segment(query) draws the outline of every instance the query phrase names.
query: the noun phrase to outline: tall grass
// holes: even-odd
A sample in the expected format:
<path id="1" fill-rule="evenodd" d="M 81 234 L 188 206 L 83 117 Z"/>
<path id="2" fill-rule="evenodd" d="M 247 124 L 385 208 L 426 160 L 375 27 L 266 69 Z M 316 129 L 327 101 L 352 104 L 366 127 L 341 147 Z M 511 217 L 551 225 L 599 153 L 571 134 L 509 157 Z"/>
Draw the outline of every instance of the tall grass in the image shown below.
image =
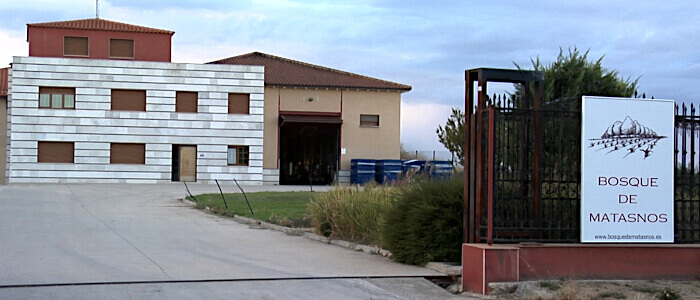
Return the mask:
<path id="1" fill-rule="evenodd" d="M 328 237 L 369 244 L 381 244 L 380 229 L 382 225 L 386 211 L 391 207 L 394 190 L 390 187 L 374 186 L 368 185 L 363 188 L 348 186 L 335 188 L 327 192 L 319 194 L 311 201 L 308 207 L 308 214 L 317 233 Z"/>

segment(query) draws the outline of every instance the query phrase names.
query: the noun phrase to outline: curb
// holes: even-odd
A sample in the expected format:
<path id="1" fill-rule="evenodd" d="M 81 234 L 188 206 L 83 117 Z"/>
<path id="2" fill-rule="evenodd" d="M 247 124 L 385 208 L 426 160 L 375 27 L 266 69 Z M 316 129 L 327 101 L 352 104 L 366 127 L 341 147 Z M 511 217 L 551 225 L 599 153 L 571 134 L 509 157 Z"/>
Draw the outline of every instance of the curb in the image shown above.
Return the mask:
<path id="1" fill-rule="evenodd" d="M 390 258 L 392 254 L 390 251 L 374 246 L 363 245 L 342 240 L 336 240 L 309 232 L 305 232 L 300 230 L 263 221 L 247 217 L 237 215 L 233 215 L 233 219 L 241 223 L 249 225 L 258 226 L 262 228 L 270 229 L 282 232 L 289 235 L 297 235 L 302 236 L 308 239 L 334 245 L 339 246 L 358 251 L 362 251 L 371 254 L 379 255 Z M 182 198 L 177 200 L 179 200 L 194 207 L 198 204 L 185 198 Z M 204 207 L 204 210 L 211 211 L 211 207 Z"/>
<path id="2" fill-rule="evenodd" d="M 308 239 L 334 245 L 358 251 L 362 251 L 370 254 L 379 255 L 389 258 L 393 255 L 390 251 L 377 247 L 354 243 L 342 240 L 338 240 L 323 236 L 314 233 L 308 232 L 255 219 L 234 214 L 233 219 L 241 223 L 282 232 L 289 235 L 293 235 L 302 236 Z M 462 267 L 453 263 L 433 262 L 429 262 L 423 267 L 451 276 L 461 276 Z M 179 200 L 193 207 L 197 207 L 197 203 L 186 199 L 185 196 Z M 204 210 L 211 211 L 211 207 L 204 207 Z"/>

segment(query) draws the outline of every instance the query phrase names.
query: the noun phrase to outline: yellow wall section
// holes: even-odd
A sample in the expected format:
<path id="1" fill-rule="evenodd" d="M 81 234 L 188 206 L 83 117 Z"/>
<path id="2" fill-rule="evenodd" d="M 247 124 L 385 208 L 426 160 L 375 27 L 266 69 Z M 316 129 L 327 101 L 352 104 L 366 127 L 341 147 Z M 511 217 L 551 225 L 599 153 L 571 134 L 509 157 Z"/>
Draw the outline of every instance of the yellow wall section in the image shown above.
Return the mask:
<path id="1" fill-rule="evenodd" d="M 377 91 L 343 91 L 343 122 L 341 142 L 341 147 L 346 149 L 346 154 L 341 156 L 341 170 L 350 170 L 350 159 L 400 159 L 400 113 L 401 93 L 397 92 Z M 360 114 L 380 115 L 380 127 L 360 127 Z"/>

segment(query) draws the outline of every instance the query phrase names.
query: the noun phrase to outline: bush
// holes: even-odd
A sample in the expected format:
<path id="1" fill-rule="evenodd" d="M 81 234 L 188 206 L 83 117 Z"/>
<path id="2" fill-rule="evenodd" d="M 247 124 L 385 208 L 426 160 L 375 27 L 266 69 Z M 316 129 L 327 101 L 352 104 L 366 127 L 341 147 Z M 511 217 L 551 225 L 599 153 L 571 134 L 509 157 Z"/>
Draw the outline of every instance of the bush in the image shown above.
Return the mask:
<path id="1" fill-rule="evenodd" d="M 461 247 L 463 240 L 463 198 L 464 176 L 455 174 L 450 180 L 424 180 L 405 186 L 400 192 L 396 201 L 391 209 L 387 212 L 382 232 L 383 241 L 387 250 L 391 251 L 395 260 L 404 263 L 422 265 L 430 261 L 461 261 Z"/>
<path id="2" fill-rule="evenodd" d="M 386 212 L 391 205 L 392 189 L 387 187 L 375 186 L 365 186 L 364 190 L 357 187 L 336 187 L 330 191 L 318 194 L 309 204 L 308 213 L 317 234 L 328 237 L 361 243 L 380 244 L 379 230 Z"/>

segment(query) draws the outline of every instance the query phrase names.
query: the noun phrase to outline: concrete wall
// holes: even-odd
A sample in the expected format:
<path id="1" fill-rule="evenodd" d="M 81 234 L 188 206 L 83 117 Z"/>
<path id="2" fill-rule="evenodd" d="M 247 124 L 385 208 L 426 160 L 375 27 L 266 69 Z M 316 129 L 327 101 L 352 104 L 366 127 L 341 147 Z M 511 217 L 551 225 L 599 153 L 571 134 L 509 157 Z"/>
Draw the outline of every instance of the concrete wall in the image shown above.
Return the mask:
<path id="1" fill-rule="evenodd" d="M 319 113 L 340 113 L 343 120 L 341 131 L 341 147 L 346 149 L 346 153 L 341 156 L 341 182 L 349 182 L 350 161 L 355 158 L 372 159 L 400 159 L 400 113 L 401 93 L 397 91 L 355 90 L 265 87 L 265 132 L 264 167 L 268 175 L 266 182 L 273 183 L 273 177 L 279 174 L 278 157 L 278 141 L 279 111 Z M 363 127 L 359 126 L 361 114 L 367 114 L 380 115 L 380 127 Z M 311 97 L 315 101 L 307 101 Z"/>
<path id="2" fill-rule="evenodd" d="M 126 182 L 143 183 L 166 182 L 171 180 L 172 144 L 197 145 L 197 181 L 227 180 L 236 179 L 245 184 L 262 184 L 263 152 L 264 67 L 258 66 L 183 64 L 107 60 L 27 57 L 15 57 L 11 77 L 12 83 L 8 100 L 10 108 L 9 182 Z M 37 141 L 69 141 L 75 143 L 74 164 L 37 163 Z M 42 87 L 76 87 L 75 109 L 38 109 L 38 90 Z M 146 89 L 146 112 L 110 110 L 110 89 Z M 112 142 L 142 143 L 146 145 L 146 165 L 110 164 L 109 149 Z M 175 113 L 175 91 L 198 91 L 198 113 Z M 246 145 L 250 147 L 250 166 L 227 166 L 227 145 Z M 228 93 L 250 93 L 250 115 L 228 114 Z"/>

